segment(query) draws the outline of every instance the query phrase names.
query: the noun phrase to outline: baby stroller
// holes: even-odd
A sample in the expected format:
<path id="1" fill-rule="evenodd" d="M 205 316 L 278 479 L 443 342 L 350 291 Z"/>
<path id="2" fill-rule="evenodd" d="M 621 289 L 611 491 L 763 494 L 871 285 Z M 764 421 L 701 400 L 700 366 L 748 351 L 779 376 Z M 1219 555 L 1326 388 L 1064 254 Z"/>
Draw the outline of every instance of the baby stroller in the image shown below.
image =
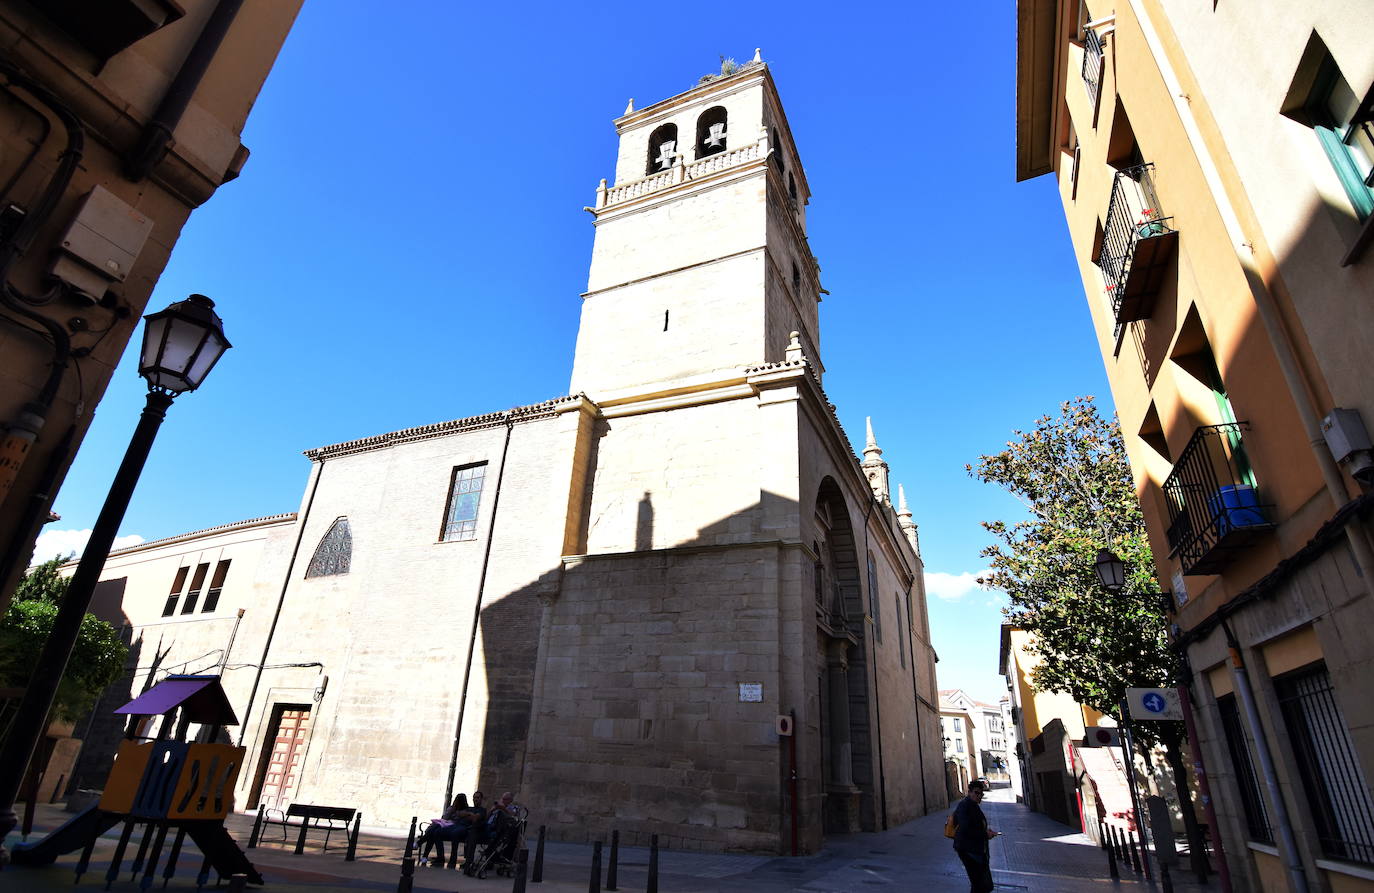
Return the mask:
<path id="1" fill-rule="evenodd" d="M 527 826 L 528 810 L 518 805 L 514 814 L 499 810 L 494 811 L 489 821 L 488 838 L 477 853 L 471 873 L 480 879 L 485 878 L 488 872 L 493 871 L 499 876 L 513 877 L 518 853 L 522 847 Z"/>

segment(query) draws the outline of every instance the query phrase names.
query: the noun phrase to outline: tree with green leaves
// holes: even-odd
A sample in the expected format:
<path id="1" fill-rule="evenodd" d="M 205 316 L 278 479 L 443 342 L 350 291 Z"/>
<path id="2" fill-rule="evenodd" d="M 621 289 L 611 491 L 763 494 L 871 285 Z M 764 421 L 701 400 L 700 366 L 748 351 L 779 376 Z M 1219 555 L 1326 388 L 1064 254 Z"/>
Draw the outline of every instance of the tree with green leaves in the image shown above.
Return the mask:
<path id="1" fill-rule="evenodd" d="M 1002 487 L 1025 506 L 1025 520 L 983 522 L 996 541 L 981 552 L 991 564 L 983 583 L 1006 593 L 1011 605 L 1004 610 L 1010 623 L 1032 634 L 1031 647 L 1042 660 L 1032 673 L 1031 683 L 1037 690 L 1067 693 L 1079 702 L 1123 722 L 1122 705 L 1128 687 L 1173 687 L 1179 683 L 1179 661 L 1170 643 L 1157 575 L 1118 422 L 1103 416 L 1090 396 L 1062 403 L 1059 416 L 1042 416 L 1029 431 L 1016 430 L 1003 451 L 983 457 L 965 469 L 973 478 Z M 1133 723 L 1133 736 L 1148 761 L 1148 745 L 1163 743 L 1192 839 L 1196 829 L 1181 749 L 1183 730 L 1179 722 Z M 1127 563 L 1126 585 L 1116 594 L 1104 590 L 1093 567 L 1099 549 L 1112 550 Z"/>
<path id="2" fill-rule="evenodd" d="M 60 602 L 69 582 L 57 572 L 66 559 L 58 556 L 31 569 L 22 579 L 0 624 L 0 687 L 23 688 L 28 682 L 29 674 L 52 628 Z M 73 721 L 88 713 L 100 693 L 122 675 L 128 651 L 116 628 L 88 613 L 82 621 L 78 638 L 59 686 L 53 708 L 53 717 Z"/>

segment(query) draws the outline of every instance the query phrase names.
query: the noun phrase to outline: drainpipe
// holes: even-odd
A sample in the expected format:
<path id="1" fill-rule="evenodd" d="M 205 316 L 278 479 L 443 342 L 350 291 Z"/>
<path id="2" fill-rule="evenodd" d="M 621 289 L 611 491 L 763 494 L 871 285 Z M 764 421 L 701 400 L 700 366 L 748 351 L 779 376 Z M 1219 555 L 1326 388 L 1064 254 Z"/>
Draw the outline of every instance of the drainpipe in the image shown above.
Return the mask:
<path id="1" fill-rule="evenodd" d="M 452 802 L 468 692 L 485 588 L 493 542 L 493 537 L 506 461 L 514 423 L 511 410 L 503 413 L 506 428 L 505 435 L 493 498 L 475 601 L 460 698 L 459 711 L 456 723 L 444 802 Z"/>
<path id="2" fill-rule="evenodd" d="M 1227 639 L 1233 682 L 1242 706 L 1247 728 L 1255 745 L 1256 753 L 1267 792 L 1274 809 L 1275 818 L 1278 829 L 1280 854 L 1288 877 L 1290 890 L 1294 893 L 1308 893 L 1308 886 L 1288 811 L 1277 780 L 1273 759 L 1261 722 L 1239 644 L 1228 624 L 1222 624 Z"/>
<path id="3" fill-rule="evenodd" d="M 302 542 L 311 509 L 325 465 L 325 460 L 321 458 L 307 498 L 304 511 L 298 520 L 298 532 L 285 575 L 261 657 L 258 663 L 244 716 L 241 720 L 239 746 L 243 746 L 248 727 L 248 717 L 251 712 L 267 661 L 268 654 L 275 635 Z"/>
<path id="4" fill-rule="evenodd" d="M 157 109 L 145 125 L 137 145 L 125 160 L 125 177 L 136 184 L 146 178 L 165 155 L 173 141 L 173 133 L 196 91 L 242 5 L 243 0 L 220 0 L 213 10 Z"/>
<path id="5" fill-rule="evenodd" d="M 9 81 L 2 87 L 14 100 L 43 116 L 26 101 L 14 94 L 14 87 L 18 87 L 36 99 L 61 121 L 67 133 L 66 146 L 60 155 L 57 167 L 42 193 L 11 238 L 0 247 L 0 305 L 42 329 L 52 341 L 52 362 L 46 381 L 36 397 L 22 408 L 18 416 L 7 424 L 0 438 L 0 502 L 8 494 L 28 453 L 44 426 L 49 408 L 56 396 L 71 356 L 70 338 L 64 326 L 44 315 L 32 310 L 12 295 L 9 274 L 14 263 L 26 252 L 38 231 L 48 220 L 65 192 L 84 154 L 84 131 L 80 119 L 47 90 L 5 60 L 0 59 L 0 73 Z M 13 535 L 14 539 L 28 541 L 49 501 L 46 497 L 50 486 L 24 509 Z M 16 562 L 26 562 L 28 556 L 7 554 L 0 572 L 0 588 L 14 575 Z"/>

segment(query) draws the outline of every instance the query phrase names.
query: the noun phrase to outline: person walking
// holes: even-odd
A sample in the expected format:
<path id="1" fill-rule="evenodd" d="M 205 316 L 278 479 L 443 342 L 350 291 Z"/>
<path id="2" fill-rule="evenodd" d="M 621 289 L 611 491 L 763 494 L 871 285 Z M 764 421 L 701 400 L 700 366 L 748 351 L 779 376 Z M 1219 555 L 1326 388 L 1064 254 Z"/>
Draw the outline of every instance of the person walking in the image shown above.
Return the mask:
<path id="1" fill-rule="evenodd" d="M 952 846 L 969 876 L 971 893 L 987 893 L 994 889 L 990 868 L 989 841 L 999 833 L 990 828 L 980 805 L 985 793 L 985 785 L 980 781 L 975 780 L 969 784 L 967 794 L 959 803 L 954 811 L 955 833 Z"/>

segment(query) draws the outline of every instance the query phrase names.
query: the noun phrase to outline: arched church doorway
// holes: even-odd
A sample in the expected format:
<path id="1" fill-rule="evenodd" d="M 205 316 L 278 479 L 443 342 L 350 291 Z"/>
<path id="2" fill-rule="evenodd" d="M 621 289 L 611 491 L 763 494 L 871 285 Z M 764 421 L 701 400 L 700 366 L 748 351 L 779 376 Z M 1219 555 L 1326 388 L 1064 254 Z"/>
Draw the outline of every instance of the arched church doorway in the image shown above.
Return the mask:
<path id="1" fill-rule="evenodd" d="M 854 531 L 847 506 L 836 482 L 827 476 L 819 487 L 816 503 L 816 528 L 820 535 L 814 545 L 817 553 L 816 580 L 816 673 L 819 695 L 819 740 L 816 750 L 821 758 L 823 829 L 826 834 L 853 833 L 864 829 L 862 806 L 866 791 L 870 798 L 873 791 L 868 726 L 868 686 L 864 644 L 865 632 L 861 567 Z"/>

